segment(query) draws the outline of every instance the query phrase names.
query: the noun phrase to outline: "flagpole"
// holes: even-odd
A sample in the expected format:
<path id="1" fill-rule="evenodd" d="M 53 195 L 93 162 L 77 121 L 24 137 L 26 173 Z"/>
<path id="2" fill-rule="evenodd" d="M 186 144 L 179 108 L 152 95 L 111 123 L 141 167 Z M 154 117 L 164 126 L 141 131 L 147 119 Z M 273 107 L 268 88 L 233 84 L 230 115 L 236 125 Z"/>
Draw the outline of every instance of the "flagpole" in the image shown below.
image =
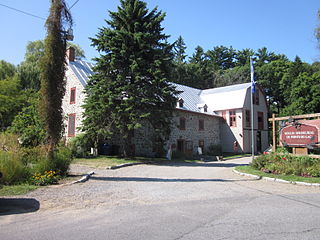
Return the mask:
<path id="1" fill-rule="evenodd" d="M 251 143 L 252 159 L 253 162 L 254 158 L 254 149 L 255 151 L 254 142 L 254 108 L 253 99 L 255 91 L 254 71 L 253 65 L 253 61 L 251 57 L 250 58 L 250 63 L 251 81 Z"/>

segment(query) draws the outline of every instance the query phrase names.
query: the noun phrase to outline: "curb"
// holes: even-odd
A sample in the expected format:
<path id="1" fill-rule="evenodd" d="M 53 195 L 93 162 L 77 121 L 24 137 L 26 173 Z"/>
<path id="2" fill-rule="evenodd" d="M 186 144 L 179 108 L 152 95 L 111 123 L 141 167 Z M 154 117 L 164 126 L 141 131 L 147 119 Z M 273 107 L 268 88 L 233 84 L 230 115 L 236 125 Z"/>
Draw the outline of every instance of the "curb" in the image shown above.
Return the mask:
<path id="1" fill-rule="evenodd" d="M 242 176 L 245 176 L 253 178 L 259 180 L 261 179 L 267 181 L 273 181 L 281 183 L 291 184 L 298 185 L 307 186 L 320 187 L 320 183 L 311 183 L 295 181 L 289 181 L 281 179 L 269 177 L 263 177 L 251 174 L 243 173 L 238 171 L 234 169 L 233 168 L 233 172 Z"/>
<path id="2" fill-rule="evenodd" d="M 88 181 L 90 177 L 94 174 L 96 174 L 92 171 L 90 172 L 89 172 L 81 178 L 80 179 L 73 182 L 71 182 L 71 184 L 82 183 Z"/>
<path id="3" fill-rule="evenodd" d="M 125 167 L 133 166 L 138 165 L 146 164 L 150 164 L 152 162 L 140 162 L 138 163 L 127 163 L 114 166 L 107 167 L 106 169 L 109 170 L 113 170 Z"/>

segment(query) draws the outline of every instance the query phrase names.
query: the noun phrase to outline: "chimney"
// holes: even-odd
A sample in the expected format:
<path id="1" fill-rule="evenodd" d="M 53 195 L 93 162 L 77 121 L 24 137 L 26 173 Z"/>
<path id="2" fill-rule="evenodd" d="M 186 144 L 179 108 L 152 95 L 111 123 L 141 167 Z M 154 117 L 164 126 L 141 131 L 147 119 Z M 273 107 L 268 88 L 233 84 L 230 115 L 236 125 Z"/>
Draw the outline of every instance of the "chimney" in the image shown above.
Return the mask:
<path id="1" fill-rule="evenodd" d="M 75 60 L 75 50 L 74 48 L 70 46 L 67 50 L 66 53 L 66 58 L 68 62 L 74 62 Z"/>

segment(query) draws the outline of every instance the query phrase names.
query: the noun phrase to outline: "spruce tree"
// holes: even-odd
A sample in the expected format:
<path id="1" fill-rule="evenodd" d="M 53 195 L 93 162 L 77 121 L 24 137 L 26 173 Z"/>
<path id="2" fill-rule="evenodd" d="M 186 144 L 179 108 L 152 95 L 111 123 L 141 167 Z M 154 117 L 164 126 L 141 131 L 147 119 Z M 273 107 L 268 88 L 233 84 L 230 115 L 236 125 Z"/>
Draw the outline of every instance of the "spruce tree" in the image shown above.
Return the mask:
<path id="1" fill-rule="evenodd" d="M 105 20 L 108 26 L 100 28 L 95 38 L 91 38 L 92 44 L 100 53 L 100 57 L 95 59 L 96 63 L 94 70 L 96 74 L 92 76 L 86 88 L 87 96 L 84 107 L 85 111 L 83 129 L 90 138 L 97 143 L 99 139 L 117 135 L 121 137 L 124 156 L 131 156 L 130 146 L 132 142 L 132 130 L 142 127 L 143 123 L 149 123 L 155 131 L 155 139 L 164 142 L 169 135 L 172 112 L 176 103 L 175 90 L 168 81 L 169 74 L 172 62 L 172 46 L 167 43 L 168 36 L 164 34 L 161 23 L 166 15 L 156 8 L 151 11 L 148 10 L 145 2 L 138 0 L 121 0 L 117 12 L 109 12 L 111 20 Z"/>
<path id="2" fill-rule="evenodd" d="M 65 31 L 64 27 L 66 23 L 72 24 L 71 16 L 67 8 L 64 0 L 52 0 L 51 3 L 50 14 L 46 21 L 47 35 L 45 39 L 44 50 L 44 55 L 40 61 L 41 97 L 40 109 L 41 115 L 44 121 L 47 135 L 47 141 L 49 148 L 49 158 L 53 158 L 53 151 L 61 137 L 63 128 L 62 101 L 65 91 L 65 84 L 64 80 L 65 74 L 65 63 L 66 41 Z"/>

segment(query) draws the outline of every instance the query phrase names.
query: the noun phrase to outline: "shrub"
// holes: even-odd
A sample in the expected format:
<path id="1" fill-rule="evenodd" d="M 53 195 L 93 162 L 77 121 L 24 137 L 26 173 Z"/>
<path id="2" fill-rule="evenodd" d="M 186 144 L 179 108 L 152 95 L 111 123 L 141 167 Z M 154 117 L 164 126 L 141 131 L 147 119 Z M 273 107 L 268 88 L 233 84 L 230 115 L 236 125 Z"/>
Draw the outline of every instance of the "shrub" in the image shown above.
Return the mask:
<path id="1" fill-rule="evenodd" d="M 78 157 L 85 157 L 89 156 L 90 148 L 93 145 L 90 140 L 89 141 L 85 134 L 80 134 L 68 141 L 68 146 L 71 150 L 73 156 Z"/>
<path id="2" fill-rule="evenodd" d="M 19 134 L 20 141 L 23 147 L 32 147 L 37 146 L 44 143 L 45 138 L 45 134 L 44 125 L 40 118 L 38 110 L 38 98 L 32 99 L 29 106 L 23 108 L 21 112 L 15 117 L 11 127 L 9 129 L 10 132 L 17 134 Z"/>
<path id="3" fill-rule="evenodd" d="M 18 135 L 10 133 L 3 132 L 5 133 L 0 133 L 0 151 L 12 151 L 17 152 L 20 150 L 20 146 L 18 138 Z"/>
<path id="4" fill-rule="evenodd" d="M 10 184 L 22 182 L 28 179 L 30 172 L 26 165 L 23 164 L 21 155 L 19 152 L 14 152 L 0 151 L 0 171 L 3 175 L 1 179 L 0 177 L 0 182 L 4 184 Z"/>
<path id="5" fill-rule="evenodd" d="M 222 154 L 222 146 L 219 144 L 214 144 L 209 146 L 207 151 L 207 155 L 216 156 L 218 156 Z"/>
<path id="6" fill-rule="evenodd" d="M 62 175 L 66 175 L 68 171 L 73 158 L 72 159 L 72 154 L 70 149 L 68 147 L 62 146 L 58 146 L 54 153 L 54 157 L 53 160 L 49 160 L 47 156 L 46 146 L 41 146 L 28 151 L 32 154 L 28 156 L 29 160 L 29 163 L 32 163 L 32 171 L 34 174 L 37 173 L 43 174 L 47 171 L 55 171 L 57 174 Z"/>
<path id="7" fill-rule="evenodd" d="M 73 159 L 71 150 L 68 147 L 64 146 L 59 146 L 56 151 L 54 155 L 53 169 L 60 175 L 66 175 L 69 169 L 71 163 Z"/>
<path id="8" fill-rule="evenodd" d="M 270 172 L 276 174 L 293 175 L 302 176 L 306 176 L 315 177 L 320 176 L 320 159 L 317 159 L 306 156 L 284 155 L 271 154 L 269 155 L 262 155 L 254 159 L 250 165 L 257 170 L 261 170 L 265 172 Z"/>

